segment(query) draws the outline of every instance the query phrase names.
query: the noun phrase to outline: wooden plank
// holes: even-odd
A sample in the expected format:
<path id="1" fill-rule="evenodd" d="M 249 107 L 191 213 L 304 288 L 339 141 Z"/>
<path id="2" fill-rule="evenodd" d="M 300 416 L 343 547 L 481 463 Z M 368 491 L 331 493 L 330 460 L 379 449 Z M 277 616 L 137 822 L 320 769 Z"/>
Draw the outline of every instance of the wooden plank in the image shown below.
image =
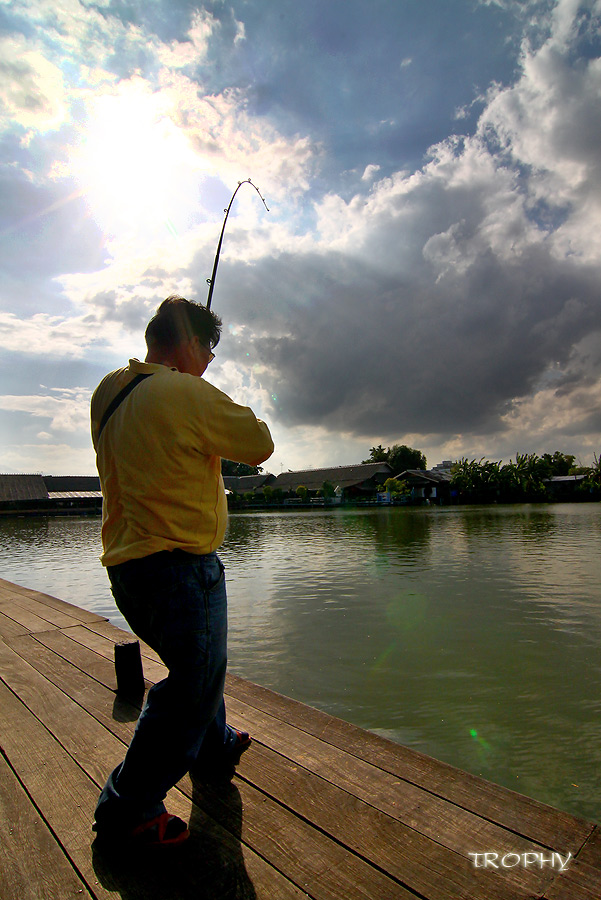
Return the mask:
<path id="1" fill-rule="evenodd" d="M 0 639 L 9 640 L 20 635 L 28 634 L 30 629 L 16 622 L 11 618 L 5 615 L 0 610 Z"/>
<path id="2" fill-rule="evenodd" d="M 521 852 L 546 846 L 513 832 L 509 832 L 490 820 L 434 794 L 426 787 L 415 785 L 317 738 L 291 726 L 231 697 L 227 708 L 241 721 L 252 723 L 252 732 L 264 743 L 319 775 L 323 778 L 344 788 L 347 792 L 464 855 L 474 852 L 484 852 L 491 849 Z M 568 852 L 576 853 L 583 843 L 572 840 L 571 846 L 558 845 L 553 848 L 564 855 Z"/>
<path id="3" fill-rule="evenodd" d="M 350 794 L 374 807 L 464 856 L 471 852 L 485 852 L 494 846 L 498 852 L 521 852 L 534 849 L 532 842 L 506 832 L 499 827 L 435 797 L 329 745 L 325 745 L 303 732 L 292 733 L 290 725 L 271 720 L 236 700 L 229 702 L 230 718 L 236 726 L 250 728 L 255 739 L 279 749 L 291 762 L 265 750 L 245 757 L 244 776 L 281 801 L 281 790 L 286 789 L 285 804 L 307 818 L 311 815 L 306 803 L 313 791 L 298 790 L 297 781 L 303 783 L 303 766 L 319 775 L 319 802 L 322 816 L 326 816 L 337 803 L 350 810 L 346 819 L 357 814 Z M 21 638 L 10 645 L 58 686 L 69 685 L 69 695 L 110 727 L 109 709 L 100 713 L 93 703 L 88 678 L 77 679 L 65 659 L 109 686 L 114 687 L 114 675 L 110 664 L 81 647 L 77 660 L 62 645 L 70 642 L 64 634 L 52 633 L 39 636 L 41 643 L 60 651 L 64 659 L 60 660 L 53 654 L 43 651 L 36 639 Z M 139 709 L 125 704 L 119 715 L 136 719 Z M 329 782 L 343 788 L 345 792 L 337 798 L 328 794 Z M 329 831 L 323 820 L 318 822 L 319 827 Z M 335 833 L 336 840 L 344 841 L 344 835 Z M 369 822 L 364 822 L 361 828 L 369 829 Z M 357 834 L 359 844 L 362 832 L 360 828 Z M 358 842 L 353 848 L 360 853 Z M 509 877 L 518 875 L 512 869 Z M 119 734 L 126 741 L 128 736 Z"/>
<path id="4" fill-rule="evenodd" d="M 133 726 L 140 714 L 140 705 L 118 698 L 110 687 L 106 686 L 99 670 L 104 667 L 109 670 L 106 680 L 114 682 L 114 675 L 110 673 L 111 665 L 93 652 L 77 645 L 82 656 L 75 662 L 53 651 L 54 638 L 65 638 L 59 633 L 44 633 L 41 641 L 34 635 L 22 636 L 11 643 L 9 647 L 49 682 L 54 685 L 124 743 L 129 745 L 133 732 Z M 87 669 L 85 655 L 90 660 Z"/>
<path id="5" fill-rule="evenodd" d="M 299 884 L 310 883 L 315 893 L 315 881 L 323 882 L 323 897 L 361 897 L 375 889 L 374 872 L 352 856 L 343 863 L 354 888 L 337 874 L 336 885 L 318 871 L 317 866 L 336 866 L 342 847 L 349 847 L 357 855 L 386 868 L 400 881 L 407 879 L 413 888 L 428 889 L 432 897 L 445 896 L 450 883 L 460 893 L 469 888 L 472 881 L 477 885 L 485 881 L 489 897 L 525 896 L 525 891 L 541 893 L 551 877 L 549 873 L 511 869 L 504 872 L 505 882 L 514 882 L 519 889 L 508 893 L 507 885 L 493 886 L 486 882 L 496 880 L 492 873 L 474 872 L 453 853 L 446 852 L 442 846 L 442 835 L 433 843 L 406 826 L 294 764 L 256 742 L 252 752 L 244 757 L 242 769 L 247 785 L 242 788 L 245 814 L 256 816 L 257 820 L 250 825 L 253 842 L 259 840 L 261 855 L 276 853 L 275 864 Z M 122 740 L 129 741 L 138 710 L 132 707 L 129 720 L 116 721 L 111 696 L 72 664 L 53 653 L 36 638 L 27 635 L 12 645 L 49 679 L 59 686 Z M 473 852 L 488 850 L 491 846 L 516 852 L 534 848 L 516 843 L 515 836 L 507 835 L 488 823 L 472 823 L 471 833 L 484 830 L 480 837 L 484 844 L 474 843 Z M 289 816 L 288 809 L 317 825 L 320 830 L 334 836 L 336 844 L 329 845 L 321 836 L 316 838 L 313 826 L 300 825 L 296 816 Z M 405 898 L 405 889 L 385 883 L 377 888 Z M 274 832 L 288 835 L 285 849 L 272 842 Z M 437 884 L 444 884 L 443 894 L 435 894 Z M 461 869 L 465 883 L 456 884 Z M 271 795 L 271 805 L 266 807 L 266 793 Z M 458 823 L 460 835 L 465 829 L 466 823 Z M 63 635 L 50 635 L 51 644 Z M 284 813 L 277 807 L 282 804 L 288 807 Z M 281 821 L 283 814 L 286 818 L 286 828 Z M 299 847 L 303 861 L 298 862 Z"/>
<path id="6" fill-rule="evenodd" d="M 86 772 L 98 784 L 104 783 L 107 773 L 107 766 L 116 766 L 123 754 L 123 745 L 110 733 L 98 725 L 91 716 L 57 687 L 42 676 L 7 645 L 0 643 L 0 677 L 30 711 L 39 718 L 52 733 L 56 735 L 67 752 L 75 758 L 82 756 L 86 759 Z"/>
<path id="7" fill-rule="evenodd" d="M 316 879 L 323 885 L 317 896 L 356 900 L 364 900 L 372 896 L 371 889 L 384 892 L 377 895 L 406 900 L 407 892 L 365 862 L 338 845 L 276 803 L 271 803 L 270 818 L 266 818 L 265 796 L 247 786 L 248 804 L 261 815 L 261 825 L 257 827 L 265 842 L 259 854 L 265 858 L 267 849 L 278 850 L 275 867 L 302 888 L 305 878 L 311 882 L 313 894 Z M 78 702 L 82 702 L 111 729 L 112 733 L 127 741 L 133 732 L 133 722 L 116 722 L 111 715 L 108 692 L 78 671 L 67 672 L 68 663 L 61 658 L 51 659 L 52 654 L 33 638 L 22 638 L 19 643 L 20 652 L 29 652 L 32 664 L 44 666 L 44 675 L 59 682 L 70 695 L 75 692 Z M 72 708 L 69 715 L 61 715 L 61 706 L 67 709 L 71 699 L 64 696 L 56 699 L 45 715 L 45 722 L 52 731 L 60 734 L 61 743 L 72 756 L 86 760 L 86 769 L 98 781 L 98 769 L 93 757 L 97 755 L 99 741 L 96 729 L 81 725 L 70 734 L 67 730 L 78 717 Z M 39 712 L 42 703 L 48 704 L 48 687 L 40 699 L 40 687 L 33 695 L 19 674 L 19 664 L 7 667 L 12 674 L 11 683 L 19 688 L 19 694 L 35 705 L 34 712 Z M 338 872 L 335 877 L 331 873 L 332 866 L 344 872 L 344 877 Z M 274 834 L 280 834 L 280 839 L 274 843 Z M 192 799 L 192 791 L 190 786 L 187 792 Z M 4 661 L 0 653 L 0 663 Z"/>
<path id="8" fill-rule="evenodd" d="M 112 643 L 114 643 L 131 638 L 135 637 L 140 640 L 141 651 L 143 658 L 153 660 L 162 665 L 161 657 L 150 646 L 136 636 L 130 631 L 123 630 L 109 621 L 104 621 L 96 623 L 90 624 L 89 629 L 99 635 L 104 637 Z"/>
<path id="9" fill-rule="evenodd" d="M 256 896 L 257 900 L 296 900 L 305 895 L 264 861 L 199 810 L 195 813 L 193 837 L 175 855 L 145 854 L 140 857 L 116 859 L 92 844 L 91 820 L 99 788 L 44 726 L 4 684 L 0 682 L 0 706 L 7 729 L 4 751 L 34 801 L 92 893 L 99 900 L 114 900 L 116 890 L 129 900 L 207 900 L 223 896 Z M 190 802 L 177 791 L 171 791 L 168 800 L 169 806 L 177 814 L 187 818 Z M 249 887 L 247 894 L 235 893 L 240 885 Z"/>
<path id="10" fill-rule="evenodd" d="M 601 896 L 601 869 L 591 866 L 578 860 L 570 863 L 566 871 L 559 875 L 545 893 L 543 900 L 599 900 Z"/>
<path id="11" fill-rule="evenodd" d="M 290 739 L 290 726 L 277 721 L 275 736 L 268 718 L 267 723 L 267 741 L 286 748 L 286 754 L 293 757 L 294 763 L 281 757 L 274 769 L 273 760 L 279 756 L 255 743 L 254 751 L 243 758 L 243 773 L 245 778 L 301 815 L 310 820 L 358 853 L 372 857 L 366 848 L 371 845 L 364 835 L 371 835 L 374 857 L 399 878 L 411 871 L 413 859 L 431 858 L 430 844 L 421 844 L 411 829 L 420 828 L 436 841 L 462 853 L 486 852 L 493 846 L 498 853 L 531 851 L 541 848 L 449 804 L 442 804 L 436 810 L 436 799 L 421 791 L 421 798 L 413 797 L 410 803 L 402 794 L 403 789 L 418 790 L 352 757 L 346 760 L 343 752 L 326 744 L 324 764 L 318 743 L 302 732 Z M 510 868 L 503 873 L 506 882 L 513 881 L 539 895 L 553 875 L 549 870 Z M 299 759 L 326 778 L 341 780 L 336 773 L 342 770 L 345 787 L 350 787 L 344 765 L 350 765 L 355 773 L 350 783 L 359 785 L 364 804 L 340 792 L 333 791 L 332 785 L 299 768 Z M 54 674 L 46 669 L 46 675 L 58 684 L 68 684 L 73 697 L 73 679 L 65 668 L 68 664 L 63 661 Z M 96 716 L 101 716 L 88 691 L 76 698 Z M 41 641 L 52 644 L 69 642 L 65 635 L 50 633 L 39 636 Z M 411 828 L 405 823 L 395 829 L 388 815 L 400 817 L 409 818 Z M 229 708 L 235 712 L 238 703 L 238 724 L 246 721 L 246 713 L 240 717 L 242 704 L 233 700 Z M 114 729 L 107 703 L 101 720 Z M 254 720 L 252 727 L 255 737 L 266 740 Z M 372 807 L 379 802 L 387 810 L 387 817 Z M 38 639 L 24 638 L 12 644 L 17 646 L 27 641 L 38 643 Z M 443 868 L 445 884 L 449 883 L 449 873 Z M 120 731 L 121 739 L 128 740 L 128 732 Z M 300 741 L 300 752 L 294 752 L 295 742 Z M 84 658 L 78 661 L 85 671 L 87 664 Z M 83 654 L 95 655 L 81 647 Z M 88 680 L 81 674 L 82 685 Z M 134 719 L 138 710 L 132 709 Z M 375 774 L 377 785 L 372 783 Z"/>
<path id="12" fill-rule="evenodd" d="M 100 852 L 91 853 L 90 841 L 93 836 L 90 827 L 100 785 L 111 766 L 118 762 L 125 750 L 122 743 L 11 650 L 0 646 L 3 676 L 27 698 L 27 707 L 5 684 L 0 682 L 0 707 L 6 728 L 4 750 L 13 767 L 88 884 L 92 884 L 95 897 L 113 897 L 116 889 L 127 891 L 122 895 L 134 898 L 160 897 L 166 900 L 182 900 L 223 896 L 239 884 L 253 884 L 257 898 L 268 900 L 296 900 L 306 895 L 269 864 L 198 809 L 194 814 L 194 839 L 185 844 L 185 854 L 178 852 L 176 865 L 172 867 L 145 857 L 150 871 L 129 859 L 115 873 L 113 860 Z M 169 794 L 167 802 L 172 811 L 185 819 L 190 814 L 190 800 L 175 788 Z M 90 681 L 95 690 L 103 690 L 96 682 Z"/>
<path id="13" fill-rule="evenodd" d="M 88 676 L 98 681 L 114 693 L 116 689 L 116 679 L 114 662 L 70 637 L 72 629 L 65 631 L 46 632 L 37 636 L 43 645 L 53 651 L 53 655 L 63 658 Z M 20 638 L 8 641 L 9 645 L 20 652 Z"/>
<path id="14" fill-rule="evenodd" d="M 351 856 L 336 847 L 336 843 L 312 845 L 311 837 L 315 833 L 302 828 L 302 819 L 282 816 L 281 808 L 272 798 L 264 796 L 242 780 L 236 782 L 244 812 L 242 824 L 242 840 L 251 844 L 278 867 L 283 869 L 300 884 L 306 884 L 312 895 L 320 900 L 371 900 L 375 898 L 412 897 L 416 895 L 431 900 L 522 900 L 535 896 L 531 891 L 499 878 L 489 869 L 475 869 L 457 854 L 422 839 L 422 846 L 407 848 L 401 843 L 397 847 L 402 883 L 382 880 L 357 865 L 350 871 L 348 860 Z M 233 816 L 226 793 L 205 789 L 203 793 L 194 795 L 195 803 L 202 805 L 206 813 L 226 827 Z M 425 854 L 414 859 L 411 855 L 412 851 Z M 363 847 L 369 849 L 367 835 Z"/>
<path id="15" fill-rule="evenodd" d="M 92 896 L 67 860 L 60 846 L 4 757 L 0 754 L 0 897 L 4 900 L 51 900 L 55 898 L 80 897 L 84 900 Z"/>
<path id="16" fill-rule="evenodd" d="M 76 626 L 64 632 L 70 639 L 95 652 L 114 663 L 114 641 L 97 632 L 94 628 L 86 626 Z M 163 663 L 158 663 L 147 656 L 141 643 L 143 658 L 143 665 L 145 677 L 150 681 L 154 683 L 166 677 L 167 670 Z M 130 638 L 134 639 L 133 635 L 120 631 L 119 640 Z"/>
<path id="17" fill-rule="evenodd" d="M 55 627 L 45 619 L 16 604 L 11 604 L 7 603 L 2 605 L 1 612 L 5 617 L 22 626 L 29 632 L 37 632 L 46 631 Z"/>
<path id="18" fill-rule="evenodd" d="M 591 835 L 587 840 L 584 846 L 578 855 L 578 860 L 601 869 L 601 825 L 597 825 Z"/>
<path id="19" fill-rule="evenodd" d="M 454 867 L 471 869 L 474 860 L 468 854 L 486 852 L 494 848 L 500 855 L 545 849 L 447 803 L 447 809 L 431 805 L 430 798 L 422 792 L 422 805 L 406 815 L 401 788 L 390 785 L 391 803 L 381 804 L 371 796 L 372 778 L 366 776 L 363 799 L 345 791 L 328 780 L 286 758 L 288 750 L 282 747 L 282 755 L 256 742 L 245 756 L 241 771 L 244 778 L 357 853 L 377 863 L 395 877 L 410 884 L 415 889 L 425 893 L 428 886 L 421 870 L 425 865 L 427 876 L 436 863 L 443 869 L 450 858 Z M 548 869 L 511 867 L 494 876 L 522 888 L 525 893 L 541 894 L 555 875 Z M 444 852 L 448 848 L 464 860 Z M 381 805 L 387 806 L 389 811 L 382 811 Z"/>
<path id="20" fill-rule="evenodd" d="M 225 828 L 239 833 L 243 842 L 254 847 L 258 853 L 302 888 L 306 889 L 315 900 L 373 900 L 380 897 L 389 900 L 416 900 L 415 893 L 320 833 L 308 823 L 293 815 L 274 801 L 244 782 L 237 782 L 228 789 L 215 791 L 203 785 L 192 787 L 194 803 Z"/>
<path id="21" fill-rule="evenodd" d="M 431 793 L 479 815 L 541 845 L 576 854 L 595 828 L 594 824 L 487 781 L 341 720 L 235 676 L 229 675 L 226 684 L 228 694 L 285 721 L 294 720 L 295 724 L 309 733 L 377 766 L 401 779 L 423 787 Z"/>
<path id="22" fill-rule="evenodd" d="M 18 606 L 26 610 L 35 614 L 49 623 L 59 628 L 67 627 L 81 624 L 80 621 L 62 611 L 57 610 L 41 603 L 22 594 L 13 594 L 6 596 L 4 592 L 0 592 L 0 608 L 10 614 L 10 610 Z"/>
<path id="23" fill-rule="evenodd" d="M 416 894 L 429 900 L 520 900 L 537 897 L 547 900 L 598 900 L 601 895 L 601 841 L 597 826 L 518 795 L 233 676 L 227 676 L 228 709 L 237 728 L 249 722 L 256 743 L 243 759 L 236 785 L 223 795 L 185 779 L 168 797 L 171 809 L 185 818 L 192 798 L 190 878 L 177 875 L 178 893 L 159 868 L 150 880 L 140 871 L 133 877 L 130 860 L 118 872 L 94 853 L 86 871 L 96 878 L 95 897 L 114 896 L 115 890 L 132 899 L 163 896 L 165 900 L 225 896 L 223 873 L 234 873 L 235 897 L 297 898 L 309 891 L 314 900 L 414 900 Z M 30 711 L 20 704 L 30 729 L 41 742 L 58 739 L 63 764 L 75 766 L 80 778 L 92 785 L 93 806 L 98 785 L 110 767 L 112 752 L 118 762 L 130 737 L 138 708 L 114 703 L 113 641 L 130 635 L 105 621 L 23 635 L 24 625 L 10 621 L 7 647 L 0 646 L 0 668 L 6 681 L 26 700 Z M 475 852 L 519 853 L 543 847 L 580 854 L 561 875 L 549 868 L 476 869 L 466 856 Z M 11 726 L 7 738 L 13 758 L 43 791 L 30 769 L 25 735 L 17 747 Z M 521 803 L 528 817 L 528 827 L 504 831 L 495 818 L 509 805 L 508 818 L 516 817 Z M 573 847 L 533 838 L 533 829 L 560 836 L 571 829 Z M 166 668 L 151 658 L 155 678 L 163 677 Z M 207 878 L 198 879 L 201 846 Z M 4 731 L 5 694 L 0 699 Z M 484 798 L 476 796 L 481 787 L 490 789 Z M 31 604 L 17 604 L 35 616 Z"/>
<path id="24" fill-rule="evenodd" d="M 107 621 L 105 617 L 94 612 L 80 607 L 58 598 L 8 581 L 4 579 L 0 578 L 0 589 L 3 591 L 7 590 L 11 593 L 17 593 L 33 599 L 44 605 L 63 612 L 72 616 L 80 622 L 93 624 Z"/>
<path id="25" fill-rule="evenodd" d="M 90 848 L 90 818 L 99 789 L 48 730 L 4 683 L 0 681 L 0 705 L 3 723 L 3 750 L 12 767 L 53 832 L 60 836 L 60 842 L 89 886 L 94 880 L 92 866 L 85 867 L 85 850 Z M 103 897 L 111 895 L 100 892 Z"/>

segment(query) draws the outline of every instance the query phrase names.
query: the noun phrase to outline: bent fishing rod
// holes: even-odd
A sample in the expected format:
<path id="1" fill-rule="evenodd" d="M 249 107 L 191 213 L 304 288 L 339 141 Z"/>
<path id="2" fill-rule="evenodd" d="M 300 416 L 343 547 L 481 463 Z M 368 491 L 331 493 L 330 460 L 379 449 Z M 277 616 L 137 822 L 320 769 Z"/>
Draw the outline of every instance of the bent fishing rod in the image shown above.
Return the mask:
<path id="1" fill-rule="evenodd" d="M 235 196 L 242 185 L 248 183 L 256 190 L 266 209 L 269 212 L 265 199 L 262 195 L 257 186 L 249 178 L 243 181 L 239 181 L 237 187 L 233 193 L 227 208 L 224 210 L 225 215 L 220 235 L 216 253 L 211 277 L 207 279 L 207 284 L 209 285 L 209 289 L 206 308 L 210 310 L 219 258 L 226 225 L 230 210 L 232 206 Z"/>

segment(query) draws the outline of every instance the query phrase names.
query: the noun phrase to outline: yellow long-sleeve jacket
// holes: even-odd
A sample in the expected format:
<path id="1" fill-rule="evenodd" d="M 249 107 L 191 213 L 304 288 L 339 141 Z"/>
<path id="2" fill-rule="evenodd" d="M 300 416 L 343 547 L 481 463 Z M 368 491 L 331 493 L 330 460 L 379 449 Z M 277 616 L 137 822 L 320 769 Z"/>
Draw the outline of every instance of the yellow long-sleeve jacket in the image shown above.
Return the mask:
<path id="1" fill-rule="evenodd" d="M 102 562 L 107 567 L 160 551 L 178 548 L 197 554 L 209 553 L 218 548 L 223 539 L 227 522 L 227 506 L 221 471 L 221 457 L 257 466 L 272 454 L 274 447 L 268 427 L 247 407 L 241 406 L 203 379 L 162 365 L 145 363 L 132 359 L 128 366 L 109 373 L 94 391 L 91 403 L 92 436 L 103 495 L 102 539 L 103 547 Z M 118 393 L 140 373 L 152 375 L 140 382 L 111 415 L 99 437 L 100 424 L 107 408 Z"/>

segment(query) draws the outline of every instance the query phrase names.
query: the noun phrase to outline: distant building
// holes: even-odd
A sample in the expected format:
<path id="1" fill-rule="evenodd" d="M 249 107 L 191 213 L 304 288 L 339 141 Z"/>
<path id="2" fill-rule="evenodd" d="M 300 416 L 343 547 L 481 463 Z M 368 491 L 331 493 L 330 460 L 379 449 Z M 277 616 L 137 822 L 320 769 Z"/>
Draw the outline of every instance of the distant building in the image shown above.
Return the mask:
<path id="1" fill-rule="evenodd" d="M 364 499 L 369 496 L 375 495 L 377 488 L 392 476 L 392 470 L 388 463 L 368 463 L 346 466 L 341 466 L 330 468 L 302 470 L 282 473 L 270 484 L 274 488 L 279 488 L 284 492 L 295 492 L 298 487 L 303 486 L 310 492 L 321 491 L 325 482 L 330 483 L 339 496 L 345 499 Z"/>
<path id="2" fill-rule="evenodd" d="M 422 503 L 434 502 L 438 504 L 448 503 L 450 499 L 451 461 L 445 461 L 429 470 L 408 469 L 396 477 L 408 483 L 411 490 L 411 498 L 413 502 Z"/>
<path id="3" fill-rule="evenodd" d="M 98 514 L 102 506 L 102 497 L 98 476 L 44 476 L 37 474 L 14 475 L 0 474 L 0 515 L 62 515 L 87 513 Z"/>
<path id="4" fill-rule="evenodd" d="M 223 476 L 224 484 L 226 491 L 240 494 L 253 493 L 261 489 L 267 485 L 272 485 L 275 480 L 275 476 L 269 473 L 262 473 L 264 474 L 241 476 Z"/>
<path id="5" fill-rule="evenodd" d="M 551 499 L 558 501 L 568 501 L 576 499 L 589 499 L 588 495 L 582 488 L 582 482 L 588 477 L 584 474 L 575 474 L 577 475 L 555 476 L 544 480 L 544 484 Z"/>

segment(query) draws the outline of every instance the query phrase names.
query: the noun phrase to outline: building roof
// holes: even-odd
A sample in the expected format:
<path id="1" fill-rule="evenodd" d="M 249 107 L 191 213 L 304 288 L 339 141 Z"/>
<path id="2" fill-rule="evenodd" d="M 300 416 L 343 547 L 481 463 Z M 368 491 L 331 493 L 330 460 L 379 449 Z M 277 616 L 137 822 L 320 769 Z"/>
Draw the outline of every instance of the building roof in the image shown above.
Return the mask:
<path id="1" fill-rule="evenodd" d="M 258 475 L 236 476 L 223 476 L 224 485 L 226 490 L 235 492 L 241 494 L 260 489 L 266 484 L 269 484 L 275 480 L 275 476 L 269 473 L 263 473 Z"/>
<path id="2" fill-rule="evenodd" d="M 578 482 L 583 480 L 588 476 L 585 474 L 580 473 L 580 474 L 567 475 L 563 476 L 553 476 L 547 479 L 544 479 L 544 482 L 553 484 L 564 483 L 569 483 Z"/>
<path id="3" fill-rule="evenodd" d="M 66 492 L 96 492 L 100 491 L 100 483 L 99 476 L 43 476 L 43 480 L 49 493 Z"/>
<path id="4" fill-rule="evenodd" d="M 331 468 L 304 470 L 282 473 L 276 477 L 272 484 L 273 488 L 280 488 L 285 491 L 294 491 L 298 486 L 303 486 L 310 490 L 317 490 L 322 488 L 324 482 L 330 482 L 334 488 L 338 487 L 342 488 L 359 487 L 369 481 L 376 480 L 376 475 L 385 480 L 392 475 L 392 470 L 388 463 L 368 463 L 348 466 L 342 466 Z"/>
<path id="5" fill-rule="evenodd" d="M 0 474 L 0 503 L 72 499 L 101 499 L 99 476 L 62 476 L 18 475 Z"/>
<path id="6" fill-rule="evenodd" d="M 102 491 L 60 491 L 58 492 L 50 492 L 48 496 L 50 500 L 79 499 L 102 499 Z"/>
<path id="7" fill-rule="evenodd" d="M 408 469 L 396 477 L 401 480 L 404 479 L 408 481 L 426 481 L 432 483 L 448 483 L 452 476 L 450 470 L 442 469 L 438 471 L 430 470 Z"/>
<path id="8" fill-rule="evenodd" d="M 48 500 L 48 491 L 42 476 L 38 474 L 24 475 L 20 475 L 0 474 L 0 502 L 39 500 Z"/>

